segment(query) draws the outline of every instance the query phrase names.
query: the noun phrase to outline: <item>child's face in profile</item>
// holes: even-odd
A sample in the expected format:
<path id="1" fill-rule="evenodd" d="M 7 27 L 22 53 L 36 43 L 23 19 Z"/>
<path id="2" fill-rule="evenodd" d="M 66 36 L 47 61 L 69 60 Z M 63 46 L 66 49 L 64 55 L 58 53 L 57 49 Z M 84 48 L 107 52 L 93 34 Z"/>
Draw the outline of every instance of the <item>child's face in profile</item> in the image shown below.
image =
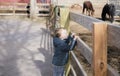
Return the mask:
<path id="1" fill-rule="evenodd" d="M 60 38 L 65 39 L 68 37 L 68 34 L 66 30 L 64 29 L 61 30 L 61 34 Z"/>

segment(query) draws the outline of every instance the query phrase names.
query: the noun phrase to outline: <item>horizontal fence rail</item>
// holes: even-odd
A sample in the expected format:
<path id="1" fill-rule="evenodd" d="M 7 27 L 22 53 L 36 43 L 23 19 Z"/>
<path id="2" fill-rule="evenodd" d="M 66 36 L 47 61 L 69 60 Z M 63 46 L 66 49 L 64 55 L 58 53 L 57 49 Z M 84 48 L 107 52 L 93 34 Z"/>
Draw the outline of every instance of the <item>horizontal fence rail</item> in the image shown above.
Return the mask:
<path id="1" fill-rule="evenodd" d="M 70 12 L 70 20 L 74 21 L 75 22 L 88 29 L 91 31 L 93 31 L 93 27 L 92 29 L 93 25 L 92 27 L 94 21 L 95 22 L 102 22 L 102 21 L 91 17 L 76 13 L 72 12 Z M 108 24 L 108 45 L 118 47 L 116 48 L 120 49 L 120 39 L 119 41 L 120 35 L 120 31 L 119 33 L 120 29 L 120 26 L 117 26 L 113 24 Z M 120 50 L 119 49 L 119 51 L 120 51 Z"/>
<path id="2" fill-rule="evenodd" d="M 83 15 L 78 13 L 70 12 L 70 20 L 75 22 L 86 28 L 91 31 L 93 31 L 93 23 L 96 22 L 101 22 L 103 21 L 87 16 Z M 113 24 L 108 24 L 108 30 L 107 28 L 108 38 L 108 43 L 110 46 L 114 46 L 120 49 L 120 41 L 118 40 L 120 37 L 120 32 L 119 34 L 120 28 L 120 26 L 112 25 Z M 92 64 L 93 52 L 91 48 L 83 41 L 80 39 L 78 39 L 77 42 L 78 42 L 78 46 L 77 49 L 79 49 L 81 54 L 85 57 L 90 64 Z M 107 65 L 107 69 L 108 71 L 107 76 L 119 76 L 119 75 L 116 70 L 115 70 L 109 65 Z"/>
<path id="3" fill-rule="evenodd" d="M 89 31 L 93 32 L 94 30 L 94 24 L 99 23 L 103 23 L 102 27 L 103 26 L 104 28 L 104 24 L 103 21 L 97 19 L 92 17 L 88 16 L 78 13 L 73 12 L 71 11 L 69 12 L 68 7 L 67 10 L 64 6 L 63 8 L 65 9 L 60 9 L 60 25 L 69 31 L 70 30 L 69 27 L 69 21 L 73 21 L 88 29 Z M 107 24 L 107 30 L 106 28 L 107 32 L 106 33 L 108 37 L 104 38 L 106 39 L 107 38 L 108 45 L 110 46 L 114 46 L 118 48 L 119 50 L 120 48 L 120 40 L 119 42 L 120 35 L 119 30 L 120 32 L 120 26 L 113 25 L 111 24 Z M 88 63 L 92 65 L 92 68 L 94 68 L 93 65 L 93 51 L 94 53 L 93 49 L 90 48 L 84 41 L 79 38 L 77 40 L 77 50 L 79 50 L 79 51 L 85 58 L 88 62 Z M 70 70 L 71 72 L 69 73 L 73 73 L 70 75 L 77 76 L 88 76 L 84 69 L 81 64 L 78 60 L 78 59 L 74 53 L 75 52 L 71 52 L 71 58 L 70 56 L 71 62 L 69 65 L 70 65 Z M 119 73 L 108 64 L 107 65 L 105 61 L 105 66 L 107 70 L 108 71 L 104 71 L 107 73 L 107 76 L 120 76 Z M 56 22 L 56 16 L 52 17 L 54 16 L 50 16 L 54 19 L 55 22 L 52 24 L 54 25 L 58 24 Z M 66 70 L 67 74 L 66 72 L 66 76 L 68 76 L 69 66 L 68 68 L 67 66 L 68 70 Z M 57 11 L 54 11 L 54 15 L 56 12 Z M 101 45 L 99 48 L 102 47 Z M 69 14 L 68 16 L 68 11 L 69 13 Z M 106 42 L 105 45 L 106 46 Z M 104 47 L 106 48 L 108 47 Z M 104 56 L 106 56 L 105 54 Z M 100 59 L 100 56 L 99 57 Z"/>
<path id="4" fill-rule="evenodd" d="M 75 67 L 73 68 L 75 72 L 77 76 L 88 76 L 86 72 L 84 70 L 82 66 L 76 56 L 72 50 L 71 53 L 71 66 Z M 75 68 L 76 69 L 74 69 L 74 68 Z"/>
<path id="5" fill-rule="evenodd" d="M 108 24 L 108 45 L 110 46 L 117 47 L 119 50 L 116 50 L 120 52 L 120 40 L 119 41 L 120 37 L 120 26 L 117 26 L 113 24 Z"/>
<path id="6" fill-rule="evenodd" d="M 70 20 L 71 20 L 81 25 L 91 31 L 93 30 L 92 26 L 93 28 L 92 24 L 93 26 L 93 22 L 103 22 L 100 20 L 96 19 L 89 16 L 86 16 L 82 14 L 73 12 L 70 12 Z"/>
<path id="7" fill-rule="evenodd" d="M 29 11 L 31 10 L 28 10 L 27 5 L 29 4 L 25 3 L 0 3 L 0 15 L 28 15 L 27 11 Z M 38 10 L 37 8 L 38 12 L 39 11 L 37 14 L 37 16 L 49 16 L 50 6 L 50 4 L 44 4 L 46 3 L 40 4 L 42 3 L 37 3 Z M 49 12 L 46 14 L 42 13 L 38 13 L 41 11 Z"/>

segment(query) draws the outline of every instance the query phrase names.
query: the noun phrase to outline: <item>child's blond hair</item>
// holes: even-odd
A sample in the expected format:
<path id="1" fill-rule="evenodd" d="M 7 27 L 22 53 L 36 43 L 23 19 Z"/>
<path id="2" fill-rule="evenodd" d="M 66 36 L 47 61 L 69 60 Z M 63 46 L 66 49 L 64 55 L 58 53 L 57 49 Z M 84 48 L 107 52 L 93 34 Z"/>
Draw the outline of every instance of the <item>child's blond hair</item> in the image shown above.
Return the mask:
<path id="1" fill-rule="evenodd" d="M 55 37 L 60 37 L 61 35 L 61 31 L 64 30 L 65 30 L 65 29 L 61 27 L 62 28 L 57 28 L 55 31 Z"/>

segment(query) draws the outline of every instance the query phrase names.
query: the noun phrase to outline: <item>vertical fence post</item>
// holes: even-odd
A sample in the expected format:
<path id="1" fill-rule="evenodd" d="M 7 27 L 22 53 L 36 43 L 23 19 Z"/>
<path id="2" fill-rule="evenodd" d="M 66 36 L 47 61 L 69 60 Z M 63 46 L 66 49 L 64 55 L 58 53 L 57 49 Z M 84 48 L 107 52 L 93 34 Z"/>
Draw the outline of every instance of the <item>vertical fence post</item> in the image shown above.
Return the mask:
<path id="1" fill-rule="evenodd" d="M 52 29 L 55 29 L 55 6 L 51 5 L 50 9 L 51 7 L 50 12 L 50 21 L 52 24 Z"/>
<path id="2" fill-rule="evenodd" d="M 36 18 L 36 9 L 37 5 L 36 0 L 30 0 L 30 18 L 32 19 Z"/>
<path id="3" fill-rule="evenodd" d="M 107 76 L 107 24 L 102 22 L 100 23 L 93 23 L 93 76 Z"/>
<path id="4" fill-rule="evenodd" d="M 60 8 L 60 23 L 61 27 L 65 27 L 63 28 L 67 29 L 68 32 L 70 32 L 69 22 L 70 20 L 69 16 L 70 18 L 69 13 L 69 8 L 63 7 L 64 8 Z"/>
<path id="5" fill-rule="evenodd" d="M 11 5 L 13 5 L 13 16 L 15 16 L 15 10 L 16 12 L 15 8 L 16 8 L 15 2 Z"/>
<path id="6" fill-rule="evenodd" d="M 64 27 L 68 32 L 69 33 L 70 32 L 69 21 L 70 21 L 69 14 L 69 8 L 67 8 L 63 7 L 65 8 L 60 8 L 60 24 L 61 26 L 59 27 Z M 65 72 L 65 76 L 68 76 L 70 71 L 70 52 L 69 54 L 69 58 L 68 62 L 66 66 Z"/>
<path id="7" fill-rule="evenodd" d="M 56 6 L 55 7 L 55 23 L 54 27 L 57 28 L 61 27 L 60 26 L 60 14 L 59 16 L 60 11 L 60 7 Z"/>

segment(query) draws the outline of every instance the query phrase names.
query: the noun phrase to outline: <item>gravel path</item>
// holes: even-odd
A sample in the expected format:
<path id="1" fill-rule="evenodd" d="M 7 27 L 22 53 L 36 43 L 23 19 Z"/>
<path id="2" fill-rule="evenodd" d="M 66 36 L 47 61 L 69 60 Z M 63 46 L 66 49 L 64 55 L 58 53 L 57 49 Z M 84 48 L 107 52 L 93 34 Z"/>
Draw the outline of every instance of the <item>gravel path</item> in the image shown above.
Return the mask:
<path id="1" fill-rule="evenodd" d="M 51 44 L 52 39 L 50 36 L 49 31 L 46 30 L 46 27 L 44 23 L 37 23 L 29 21 L 26 21 L 14 19 L 10 19 L 2 20 L 1 18 L 0 23 L 0 76 L 52 76 L 52 63 L 51 65 L 52 53 L 51 48 L 52 48 Z"/>

